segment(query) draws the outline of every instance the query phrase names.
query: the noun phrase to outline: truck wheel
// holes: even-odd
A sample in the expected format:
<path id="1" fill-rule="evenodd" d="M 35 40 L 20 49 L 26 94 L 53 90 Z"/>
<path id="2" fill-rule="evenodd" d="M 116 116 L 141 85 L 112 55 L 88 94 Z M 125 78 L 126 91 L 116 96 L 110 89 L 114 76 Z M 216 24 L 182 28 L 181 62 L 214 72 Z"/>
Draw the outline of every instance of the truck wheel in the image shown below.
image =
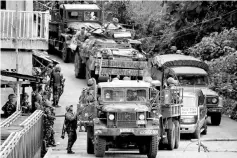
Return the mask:
<path id="1" fill-rule="evenodd" d="M 67 48 L 67 46 L 66 42 L 63 43 L 62 56 L 62 60 L 66 63 L 70 62 L 69 61 L 70 55 L 70 52 L 71 54 L 70 49 Z"/>
<path id="2" fill-rule="evenodd" d="M 203 135 L 206 135 L 207 133 L 207 123 L 206 119 L 203 126 L 204 130 L 202 132 Z"/>
<path id="3" fill-rule="evenodd" d="M 159 143 L 158 136 L 152 136 L 150 142 L 148 149 L 149 150 L 147 155 L 148 157 L 149 158 L 156 158 L 158 150 L 158 145 Z"/>
<path id="4" fill-rule="evenodd" d="M 175 125 L 175 143 L 174 147 L 176 150 L 179 146 L 180 138 L 180 126 L 179 121 L 176 120 L 174 123 Z"/>
<path id="5" fill-rule="evenodd" d="M 168 141 L 168 145 L 167 146 L 169 150 L 173 150 L 175 145 L 175 125 L 176 124 L 172 123 L 172 129 L 168 129 L 167 135 Z"/>
<path id="6" fill-rule="evenodd" d="M 95 141 L 94 148 L 95 156 L 98 157 L 103 157 L 105 153 L 106 145 L 106 139 L 100 136 L 95 136 Z"/>
<path id="7" fill-rule="evenodd" d="M 211 117 L 211 122 L 212 124 L 217 126 L 220 125 L 221 119 L 221 113 L 215 113 L 217 114 L 213 114 Z"/>
<path id="8" fill-rule="evenodd" d="M 148 151 L 147 144 L 143 144 L 145 145 L 139 145 L 139 153 L 144 155 L 148 153 Z"/>
<path id="9" fill-rule="evenodd" d="M 94 127 L 88 126 L 87 129 L 87 153 L 90 154 L 94 154 L 94 146 L 92 141 L 93 129 L 92 128 Z"/>

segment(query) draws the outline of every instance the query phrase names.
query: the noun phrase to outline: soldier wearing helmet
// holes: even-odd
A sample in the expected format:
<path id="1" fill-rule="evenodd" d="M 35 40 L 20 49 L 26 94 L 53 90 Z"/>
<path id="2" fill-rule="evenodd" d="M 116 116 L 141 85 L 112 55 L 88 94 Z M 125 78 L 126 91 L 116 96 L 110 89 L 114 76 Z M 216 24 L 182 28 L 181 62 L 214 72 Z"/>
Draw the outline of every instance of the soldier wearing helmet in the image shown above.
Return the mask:
<path id="1" fill-rule="evenodd" d="M 42 103 L 43 103 L 42 100 L 42 96 L 41 95 L 37 93 L 35 96 L 34 109 L 37 110 L 44 110 Z"/>
<path id="2" fill-rule="evenodd" d="M 58 103 L 61 95 L 62 95 L 63 90 L 64 86 L 64 80 L 63 76 L 61 72 L 61 68 L 58 66 L 56 66 L 51 76 L 50 83 L 50 87 L 52 87 L 53 91 L 53 106 L 58 107 L 59 107 Z"/>
<path id="3" fill-rule="evenodd" d="M 119 20 L 117 18 L 113 18 L 112 21 L 113 22 L 107 23 L 109 24 L 105 27 L 106 31 L 107 29 L 110 30 L 122 29 L 121 25 L 119 25 Z"/>
<path id="4" fill-rule="evenodd" d="M 24 93 L 23 96 L 21 103 L 21 106 L 23 113 L 29 113 L 31 111 L 31 107 L 28 100 L 29 96 L 27 93 Z"/>
<path id="5" fill-rule="evenodd" d="M 13 114 L 16 110 L 17 105 L 16 96 L 15 94 L 10 94 L 8 97 L 9 100 L 8 100 L 2 108 L 3 113 L 4 111 L 4 116 L 7 117 L 8 117 Z"/>
<path id="6" fill-rule="evenodd" d="M 70 154 L 74 154 L 73 150 L 72 152 L 72 147 L 75 142 L 77 139 L 77 135 L 76 131 L 77 127 L 77 122 L 78 114 L 80 113 L 74 114 L 73 111 L 73 105 L 69 105 L 66 107 L 65 122 L 65 127 L 66 125 L 65 129 L 68 135 L 68 140 L 67 153 Z"/>

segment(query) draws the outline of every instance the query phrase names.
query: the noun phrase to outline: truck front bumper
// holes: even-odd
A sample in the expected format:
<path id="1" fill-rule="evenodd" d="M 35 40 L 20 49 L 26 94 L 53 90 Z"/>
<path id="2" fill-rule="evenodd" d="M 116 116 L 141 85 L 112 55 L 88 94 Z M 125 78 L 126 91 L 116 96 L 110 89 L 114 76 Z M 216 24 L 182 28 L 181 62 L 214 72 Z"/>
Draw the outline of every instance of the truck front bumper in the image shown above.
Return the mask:
<path id="1" fill-rule="evenodd" d="M 114 136 L 127 135 L 144 136 L 154 136 L 159 134 L 159 128 L 102 128 L 98 129 L 94 129 L 94 135 L 105 136 Z"/>
<path id="2" fill-rule="evenodd" d="M 197 128 L 197 125 L 195 124 L 180 124 L 180 133 L 194 133 Z"/>
<path id="3" fill-rule="evenodd" d="M 222 112 L 222 108 L 220 107 L 214 107 L 216 108 L 211 107 L 213 108 L 208 108 L 207 111 L 208 115 L 210 113 L 221 113 Z"/>

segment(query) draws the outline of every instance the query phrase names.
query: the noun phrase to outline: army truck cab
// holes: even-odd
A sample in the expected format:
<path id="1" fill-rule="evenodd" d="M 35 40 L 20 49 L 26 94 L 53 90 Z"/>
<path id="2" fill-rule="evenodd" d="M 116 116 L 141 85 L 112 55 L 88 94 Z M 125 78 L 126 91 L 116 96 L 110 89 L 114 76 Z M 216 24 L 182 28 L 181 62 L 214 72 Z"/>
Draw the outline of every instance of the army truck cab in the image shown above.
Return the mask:
<path id="1" fill-rule="evenodd" d="M 54 10 L 50 10 L 51 18 L 49 25 L 49 29 L 50 47 L 56 48 L 58 50 L 62 53 L 62 58 L 64 62 L 68 62 L 73 60 L 74 55 L 73 52 L 70 47 L 72 36 L 83 27 L 91 26 L 91 27 L 95 28 L 99 28 L 101 27 L 102 17 L 102 11 L 100 7 L 98 5 L 94 4 L 61 4 L 59 8 L 59 9 Z"/>
<path id="2" fill-rule="evenodd" d="M 211 117 L 211 121 L 213 125 L 219 125 L 221 121 L 221 112 L 223 107 L 222 98 L 214 91 L 208 88 L 209 87 L 208 66 L 207 64 L 193 57 L 189 56 L 174 54 L 168 54 L 166 55 L 159 55 L 155 57 L 154 57 L 153 61 L 152 74 L 152 78 L 161 80 L 164 84 L 165 85 L 168 77 L 172 76 L 179 81 L 180 85 L 180 87 L 184 88 L 184 90 L 201 89 L 205 96 L 205 99 L 206 105 L 208 109 L 207 115 Z"/>
<path id="3" fill-rule="evenodd" d="M 160 90 L 160 82 L 152 80 L 148 82 L 148 81 L 129 80 L 125 78 L 127 80 L 120 80 L 117 78 L 110 82 L 102 82 L 97 85 L 96 86 L 94 78 L 92 86 L 93 92 L 89 91 L 83 94 L 89 94 L 82 98 L 87 98 L 84 106 L 79 105 L 78 111 L 82 109 L 82 115 L 89 116 L 86 124 L 87 132 L 87 152 L 90 154 L 94 154 L 98 157 L 102 157 L 109 148 L 132 148 L 139 149 L 140 154 L 146 155 L 150 158 L 155 158 L 156 156 L 159 145 L 168 145 L 168 149 L 178 148 L 180 136 L 179 128 L 181 100 L 182 92 L 180 91 L 170 89 Z M 90 93 L 94 93 L 91 95 L 94 99 L 88 97 Z M 91 78 L 88 82 L 92 80 Z"/>

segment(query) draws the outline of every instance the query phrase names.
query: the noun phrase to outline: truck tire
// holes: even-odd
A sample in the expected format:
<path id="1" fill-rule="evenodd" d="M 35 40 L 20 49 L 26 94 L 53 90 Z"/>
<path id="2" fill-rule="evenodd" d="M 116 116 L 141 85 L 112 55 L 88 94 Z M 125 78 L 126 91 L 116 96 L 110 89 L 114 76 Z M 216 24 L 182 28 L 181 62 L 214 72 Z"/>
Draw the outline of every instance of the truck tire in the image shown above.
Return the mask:
<path id="1" fill-rule="evenodd" d="M 175 126 L 175 143 L 174 148 L 177 149 L 178 149 L 180 141 L 180 126 L 179 121 L 175 120 L 174 122 Z"/>
<path id="2" fill-rule="evenodd" d="M 74 65 L 75 71 L 74 69 L 75 73 L 75 77 L 78 78 L 84 78 L 82 74 L 82 68 L 83 70 L 82 61 L 80 57 L 79 56 L 77 52 L 75 55 L 74 61 Z"/>
<path id="3" fill-rule="evenodd" d="M 207 133 L 207 121 L 206 119 L 203 126 L 204 130 L 202 132 L 203 135 L 206 135 Z"/>
<path id="4" fill-rule="evenodd" d="M 168 142 L 167 146 L 169 150 L 173 150 L 175 145 L 175 125 L 176 124 L 172 123 L 172 129 L 168 129 L 167 136 Z"/>
<path id="5" fill-rule="evenodd" d="M 92 141 L 93 129 L 92 128 L 94 127 L 90 126 L 87 126 L 87 153 L 90 154 L 94 154 L 94 146 Z"/>
<path id="6" fill-rule="evenodd" d="M 219 126 L 221 122 L 221 113 L 217 113 L 212 115 L 211 116 L 211 123 L 214 125 Z"/>
<path id="7" fill-rule="evenodd" d="M 66 42 L 63 43 L 62 54 L 62 60 L 66 63 L 67 63 L 71 60 L 69 59 L 71 55 L 70 56 L 71 51 L 70 53 L 71 50 L 67 48 L 67 46 Z"/>
<path id="8" fill-rule="evenodd" d="M 149 145 L 148 149 L 149 147 L 148 151 L 149 149 L 147 156 L 149 158 L 156 158 L 158 150 L 158 145 L 159 143 L 158 136 L 152 136 L 150 141 Z"/>
<path id="9" fill-rule="evenodd" d="M 144 145 L 139 145 L 139 153 L 143 155 L 149 154 L 148 153 L 148 151 L 147 144 L 142 144 Z"/>
<path id="10" fill-rule="evenodd" d="M 106 139 L 100 136 L 95 136 L 94 140 L 95 138 L 94 150 L 96 158 L 97 157 L 103 157 L 105 153 L 106 147 Z"/>

